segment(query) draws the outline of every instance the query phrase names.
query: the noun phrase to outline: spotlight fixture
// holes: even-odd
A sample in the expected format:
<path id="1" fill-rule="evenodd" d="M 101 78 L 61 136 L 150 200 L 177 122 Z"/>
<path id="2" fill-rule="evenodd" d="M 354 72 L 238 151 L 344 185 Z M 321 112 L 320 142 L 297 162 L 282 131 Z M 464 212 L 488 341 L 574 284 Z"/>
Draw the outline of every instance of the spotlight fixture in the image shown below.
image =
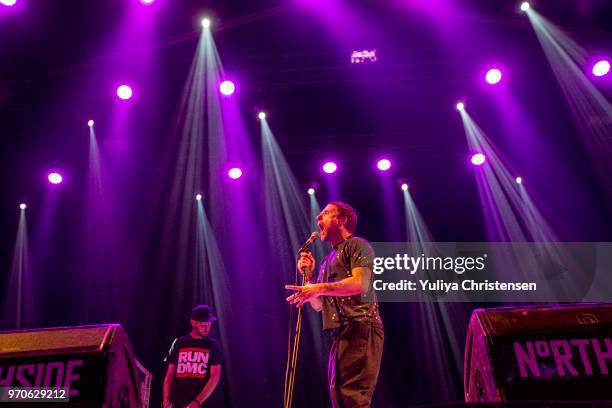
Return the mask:
<path id="1" fill-rule="evenodd" d="M 456 105 L 456 109 L 459 111 L 463 111 L 465 108 L 465 106 L 463 102 L 458 102 Z"/>
<path id="2" fill-rule="evenodd" d="M 261 121 L 262 120 L 266 119 L 266 113 L 262 111 L 258 113 L 258 117 Z"/>
<path id="3" fill-rule="evenodd" d="M 594 76 L 600 77 L 604 76 L 608 74 L 610 70 L 610 62 L 607 60 L 601 60 L 594 64 L 594 65 L 592 69 L 592 72 Z"/>
<path id="4" fill-rule="evenodd" d="M 117 89 L 117 96 L 122 100 L 129 100 L 133 95 L 133 91 L 131 87 L 127 85 L 120 85 Z"/>
<path id="5" fill-rule="evenodd" d="M 17 1 L 18 0 L 0 0 L 0 4 L 10 7 L 15 5 Z"/>
<path id="6" fill-rule="evenodd" d="M 224 80 L 220 85 L 220 92 L 224 95 L 228 96 L 233 94 L 235 90 L 235 85 L 232 81 L 226 80 Z"/>
<path id="7" fill-rule="evenodd" d="M 531 8 L 530 3 L 525 1 L 525 2 L 522 3 L 520 7 L 521 11 L 525 12 Z"/>
<path id="8" fill-rule="evenodd" d="M 329 161 L 331 162 L 326 162 L 322 167 L 323 171 L 328 174 L 332 174 L 336 172 L 337 171 L 337 167 L 336 163 Z"/>
<path id="9" fill-rule="evenodd" d="M 94 120 L 89 120 L 87 123 L 88 127 L 90 127 L 90 128 L 94 126 Z"/>
<path id="10" fill-rule="evenodd" d="M 201 24 L 203 28 L 209 28 L 211 26 L 211 22 L 209 18 L 206 17 L 201 20 Z"/>
<path id="11" fill-rule="evenodd" d="M 484 154 L 480 153 L 475 153 L 477 154 L 472 155 L 471 159 L 471 163 L 476 166 L 478 166 L 483 165 L 486 160 L 486 158 Z"/>
<path id="12" fill-rule="evenodd" d="M 350 62 L 353 64 L 370 63 L 375 63 L 377 60 L 377 50 L 376 49 L 372 50 L 353 51 L 351 54 L 351 58 Z"/>
<path id="13" fill-rule="evenodd" d="M 391 167 L 391 161 L 387 159 L 380 159 L 377 163 L 377 168 L 381 171 L 388 171 Z"/>
<path id="14" fill-rule="evenodd" d="M 522 177 L 518 176 L 520 177 L 516 177 L 515 180 L 515 182 L 520 185 L 521 183 L 522 185 Z"/>
<path id="15" fill-rule="evenodd" d="M 147 5 L 153 4 L 152 3 L 156 0 L 140 0 L 142 4 Z"/>
<path id="16" fill-rule="evenodd" d="M 310 189 L 309 187 L 307 191 L 309 195 L 314 195 L 315 193 L 315 189 L 311 187 Z"/>
<path id="17" fill-rule="evenodd" d="M 57 185 L 62 183 L 63 179 L 62 175 L 56 172 L 51 172 L 53 173 L 48 174 L 48 181 L 52 184 Z"/>
<path id="18" fill-rule="evenodd" d="M 21 210 L 25 210 L 27 207 L 28 206 L 24 203 L 21 203 L 19 206 L 19 207 Z"/>
<path id="19" fill-rule="evenodd" d="M 228 176 L 232 179 L 235 180 L 239 179 L 242 175 L 243 174 L 241 169 L 236 167 L 235 168 L 231 168 L 228 172 Z"/>
<path id="20" fill-rule="evenodd" d="M 401 186 L 401 188 L 403 191 L 407 191 L 409 188 L 408 184 L 407 183 L 403 183 Z"/>
<path id="21" fill-rule="evenodd" d="M 500 70 L 496 68 L 491 68 L 486 74 L 485 78 L 487 83 L 491 85 L 494 85 L 500 82 L 502 78 L 502 74 Z"/>

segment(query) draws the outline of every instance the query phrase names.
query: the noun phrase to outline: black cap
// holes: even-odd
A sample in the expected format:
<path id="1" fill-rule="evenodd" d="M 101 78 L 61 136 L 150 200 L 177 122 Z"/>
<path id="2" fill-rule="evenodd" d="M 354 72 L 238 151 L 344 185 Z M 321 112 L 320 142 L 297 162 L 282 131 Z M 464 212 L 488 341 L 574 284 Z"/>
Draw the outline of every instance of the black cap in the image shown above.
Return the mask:
<path id="1" fill-rule="evenodd" d="M 217 321 L 216 317 L 212 313 L 211 308 L 207 305 L 202 304 L 194 307 L 191 313 L 191 319 L 194 320 L 204 322 L 208 322 Z"/>

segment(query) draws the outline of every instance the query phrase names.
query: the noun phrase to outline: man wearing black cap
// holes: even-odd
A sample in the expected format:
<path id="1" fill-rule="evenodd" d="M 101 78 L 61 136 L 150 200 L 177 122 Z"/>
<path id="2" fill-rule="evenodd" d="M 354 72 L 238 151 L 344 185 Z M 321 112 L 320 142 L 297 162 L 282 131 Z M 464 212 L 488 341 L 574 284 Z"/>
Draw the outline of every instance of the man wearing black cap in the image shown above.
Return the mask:
<path id="1" fill-rule="evenodd" d="M 214 339 L 208 338 L 212 324 L 216 319 L 208 305 L 198 305 L 192 310 L 191 317 L 192 330 L 188 335 L 175 339 L 166 358 L 168 366 L 163 385 L 163 408 L 199 408 L 210 396 L 220 381 L 221 365 L 223 358 L 219 342 Z"/>

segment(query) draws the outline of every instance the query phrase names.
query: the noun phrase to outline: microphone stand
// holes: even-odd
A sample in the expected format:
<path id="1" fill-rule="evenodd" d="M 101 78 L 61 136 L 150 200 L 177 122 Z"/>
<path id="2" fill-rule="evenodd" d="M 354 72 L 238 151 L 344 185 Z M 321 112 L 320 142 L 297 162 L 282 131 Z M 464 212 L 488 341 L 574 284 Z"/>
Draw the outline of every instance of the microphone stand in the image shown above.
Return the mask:
<path id="1" fill-rule="evenodd" d="M 293 394 L 295 382 L 295 377 L 297 366 L 297 360 L 301 335 L 302 319 L 302 310 L 304 305 L 298 309 L 294 336 L 292 342 L 291 331 L 291 323 L 292 309 L 290 310 L 289 327 L 288 347 L 287 354 L 287 363 L 285 376 L 284 395 L 284 408 L 291 408 L 292 404 Z M 306 275 L 305 271 L 299 270 L 302 278 L 302 285 L 308 284 L 309 280 Z M 295 280 L 297 285 L 298 270 L 296 266 L 296 273 Z"/>

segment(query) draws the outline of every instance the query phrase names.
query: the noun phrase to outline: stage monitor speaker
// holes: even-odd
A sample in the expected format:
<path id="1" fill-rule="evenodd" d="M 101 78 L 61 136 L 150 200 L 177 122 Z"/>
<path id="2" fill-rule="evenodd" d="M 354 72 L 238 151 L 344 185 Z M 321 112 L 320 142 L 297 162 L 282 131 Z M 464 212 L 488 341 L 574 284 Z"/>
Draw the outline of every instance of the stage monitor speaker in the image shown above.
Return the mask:
<path id="1" fill-rule="evenodd" d="M 54 328 L 4 332 L 0 332 L 0 385 L 4 392 L 3 401 L 8 400 L 7 387 L 64 388 L 68 393 L 68 402 L 39 402 L 40 406 L 49 407 L 65 407 L 141 408 L 147 406 L 150 383 L 150 374 L 135 360 L 127 334 L 119 324 L 107 324 L 103 325 Z M 22 403 L 11 402 L 10 406 L 18 406 Z"/>
<path id="2" fill-rule="evenodd" d="M 466 402 L 525 401 L 612 401 L 612 304 L 576 304 L 572 305 L 538 306 L 482 309 L 473 310 L 468 330 L 465 349 L 464 388 Z"/>

